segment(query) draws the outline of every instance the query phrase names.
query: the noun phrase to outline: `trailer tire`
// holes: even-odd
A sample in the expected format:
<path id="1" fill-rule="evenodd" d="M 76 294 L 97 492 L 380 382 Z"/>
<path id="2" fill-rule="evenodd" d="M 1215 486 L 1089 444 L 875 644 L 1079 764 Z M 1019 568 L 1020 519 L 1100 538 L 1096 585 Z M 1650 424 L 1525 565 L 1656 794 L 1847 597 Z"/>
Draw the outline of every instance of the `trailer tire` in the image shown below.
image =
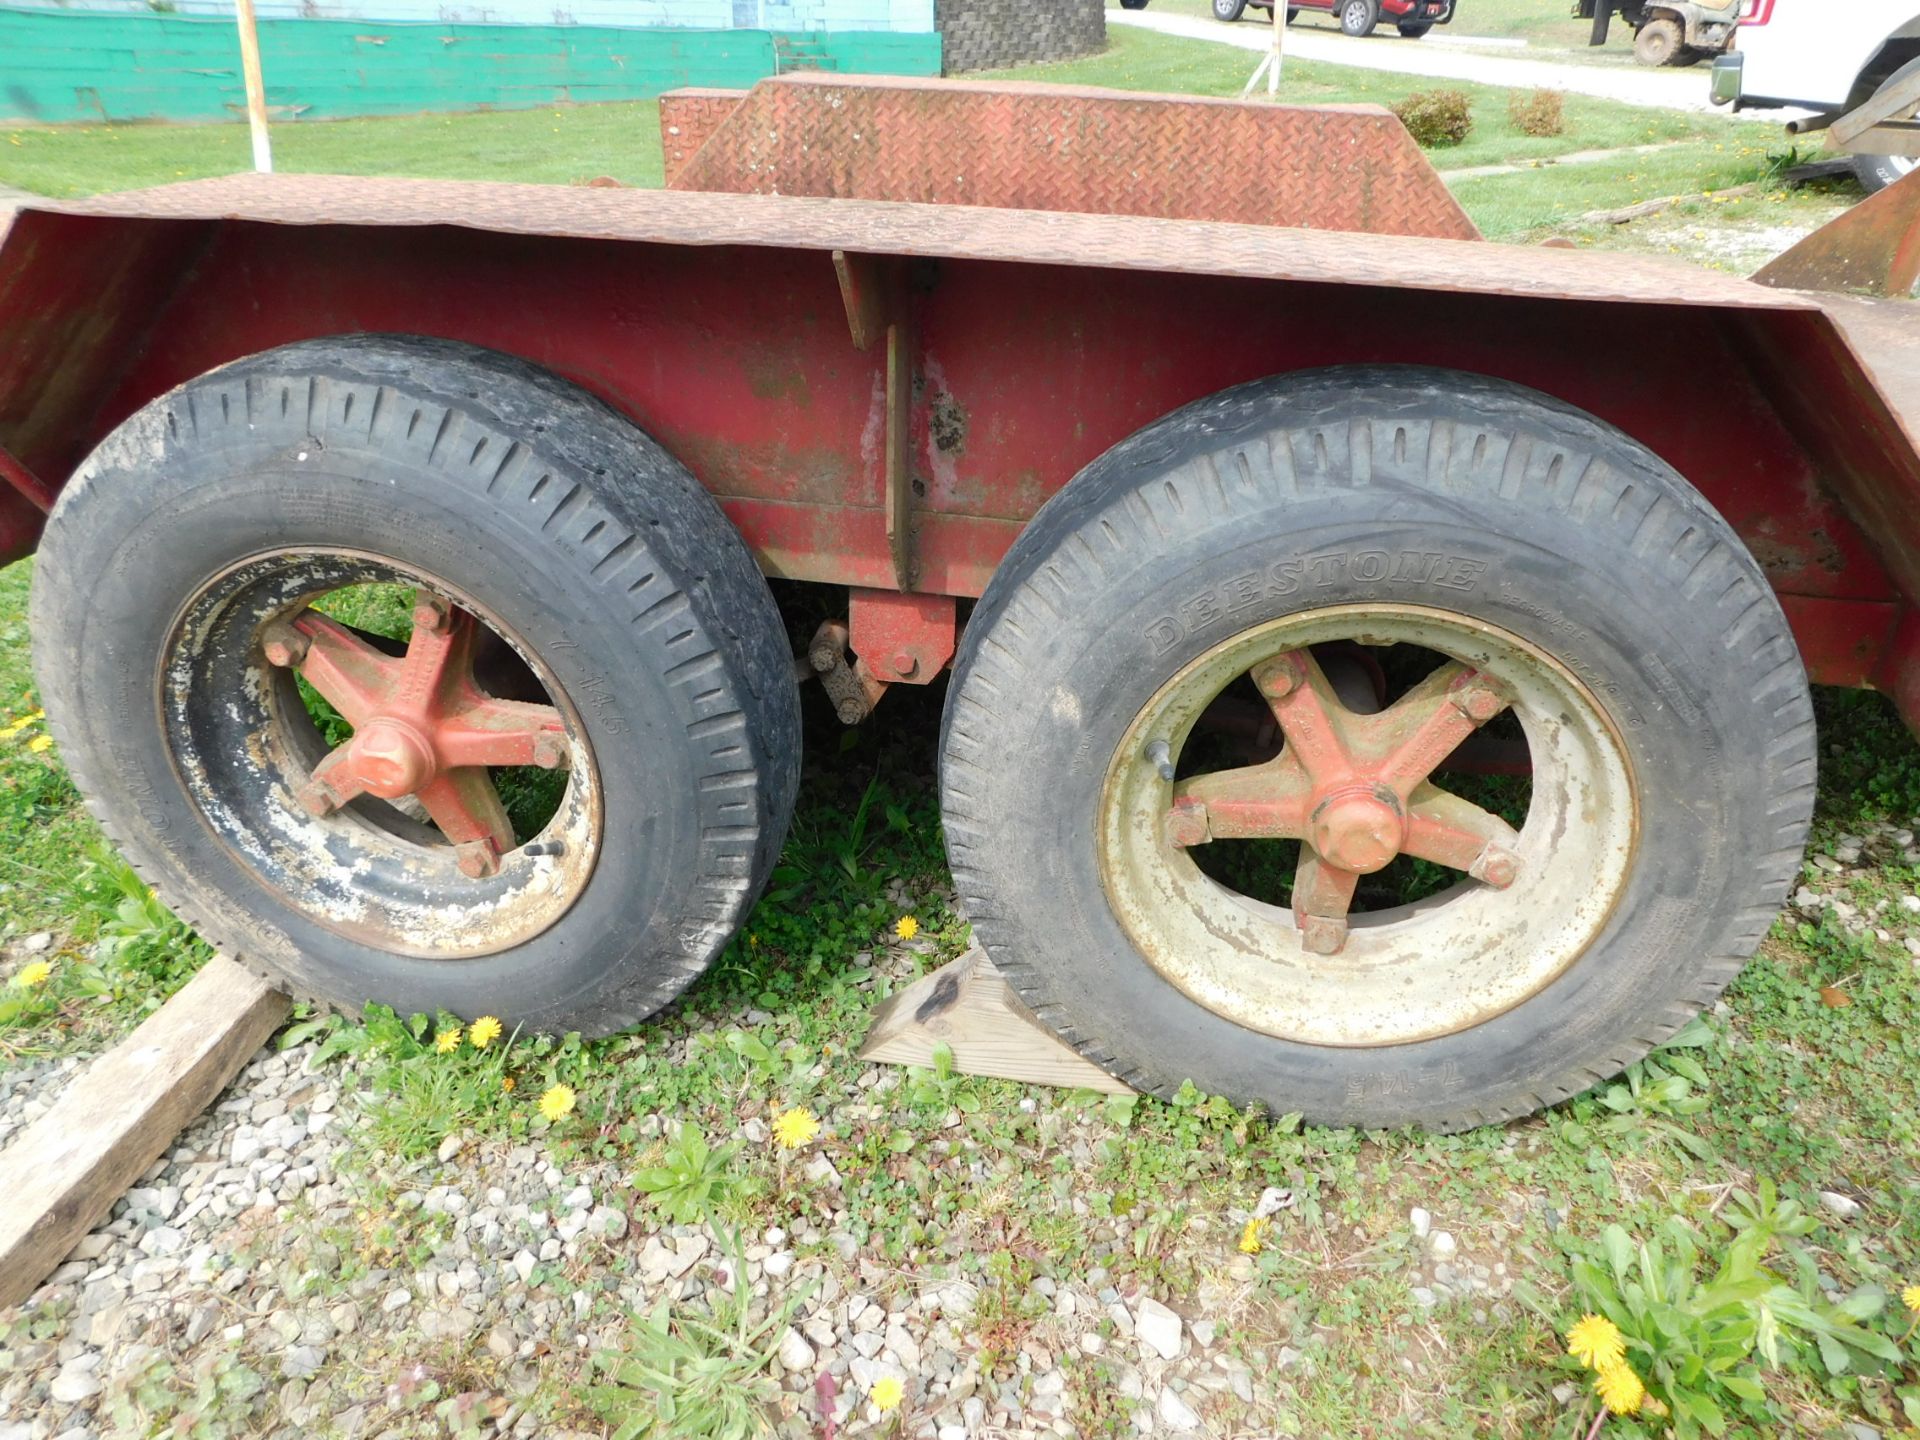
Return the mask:
<path id="1" fill-rule="evenodd" d="M 1860 184 L 1870 196 L 1908 177 L 1920 164 L 1920 158 L 1898 155 L 1852 154 L 1850 158 L 1853 171 Z M 1875 93 L 1903 84 L 1920 70 L 1920 58 L 1907 62 L 1877 86 Z"/>
<path id="2" fill-rule="evenodd" d="M 1352 366 L 1250 382 L 1175 412 L 1107 451 L 1042 508 L 994 575 L 964 634 L 946 706 L 940 785 L 957 894 L 978 938 L 1025 1004 L 1082 1054 L 1140 1090 L 1170 1097 L 1182 1084 L 1321 1123 L 1453 1130 L 1515 1118 L 1589 1089 L 1658 1047 L 1722 990 L 1758 945 L 1799 867 L 1815 789 L 1815 737 L 1808 684 L 1789 628 L 1765 577 L 1733 532 L 1688 483 L 1645 447 L 1572 407 L 1508 382 L 1420 367 Z M 1192 856 L 1225 812 L 1202 808 L 1198 835 L 1185 829 L 1197 788 L 1185 747 L 1198 717 L 1262 654 L 1289 665 L 1329 640 L 1380 646 L 1410 637 L 1508 695 L 1532 756 L 1532 797 L 1509 848 L 1518 872 L 1479 871 L 1440 900 L 1355 921 L 1343 959 L 1316 960 L 1308 925 L 1201 875 Z M 1296 688 L 1337 711 L 1324 682 Z M 1419 700 L 1449 717 L 1436 689 Z"/>
<path id="3" fill-rule="evenodd" d="M 354 336 L 290 344 L 207 373 L 151 403 L 106 437 L 62 491 L 42 539 L 31 601 L 37 675 L 60 751 L 93 813 L 142 877 L 209 942 L 299 994 L 349 1011 L 375 1000 L 403 1013 L 444 1011 L 549 1033 L 605 1034 L 631 1026 L 678 996 L 720 952 L 764 886 L 792 813 L 800 767 L 800 724 L 788 641 L 771 593 L 742 539 L 692 474 L 619 414 L 577 387 L 510 356 L 450 342 L 402 336 Z M 435 773 L 480 815 L 506 760 L 431 758 L 387 809 L 368 797 L 305 804 L 314 760 L 328 745 L 301 699 L 324 635 L 275 660 L 271 637 L 289 624 L 330 625 L 312 599 L 387 580 L 414 632 L 452 636 L 432 693 L 491 696 L 478 655 L 525 687 L 524 723 L 565 720 L 565 742 L 534 749 L 562 791 L 545 829 L 488 858 L 462 854 L 422 800 Z M 366 656 L 368 631 L 325 641 Z"/>

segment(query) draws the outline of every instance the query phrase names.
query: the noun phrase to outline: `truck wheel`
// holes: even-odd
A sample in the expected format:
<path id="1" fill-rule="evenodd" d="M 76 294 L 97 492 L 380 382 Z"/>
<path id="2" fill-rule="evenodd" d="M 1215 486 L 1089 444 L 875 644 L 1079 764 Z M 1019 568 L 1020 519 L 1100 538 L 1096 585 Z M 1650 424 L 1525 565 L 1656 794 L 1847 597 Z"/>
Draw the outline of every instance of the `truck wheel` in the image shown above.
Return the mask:
<path id="1" fill-rule="evenodd" d="M 1920 164 L 1920 158 L 1901 155 L 1856 155 L 1850 157 L 1855 175 L 1867 193 L 1873 194 L 1905 178 Z M 1920 69 L 1920 60 L 1912 60 L 1881 82 L 1880 91 L 1904 83 Z"/>
<path id="2" fill-rule="evenodd" d="M 1640 63 L 1649 66 L 1665 66 L 1674 64 L 1683 51 L 1683 33 L 1678 22 L 1670 18 L 1662 17 L 1650 20 L 1639 29 L 1634 40 L 1635 59 Z"/>
<path id="3" fill-rule="evenodd" d="M 1433 25 L 1425 23 L 1397 25 L 1398 32 L 1402 37 L 1415 40 L 1423 38 L 1431 31 Z"/>
<path id="4" fill-rule="evenodd" d="M 1129 10 L 1144 10 L 1147 6 L 1150 0 L 1120 0 L 1121 8 Z"/>
<path id="5" fill-rule="evenodd" d="M 348 1009 L 376 1000 L 404 1013 L 442 1009 L 551 1032 L 607 1033 L 633 1024 L 677 996 L 717 955 L 759 892 L 792 815 L 801 743 L 789 648 L 769 590 L 741 539 L 691 474 L 619 415 L 578 389 L 506 355 L 413 337 L 354 337 L 293 344 L 211 372 L 147 406 L 105 439 L 63 491 L 41 543 L 31 606 L 37 677 L 64 757 L 96 817 L 158 893 L 208 940 L 302 994 Z"/>
<path id="6" fill-rule="evenodd" d="M 1242 16 L 1247 6 L 1247 0 L 1212 0 L 1212 13 L 1217 20 L 1228 23 L 1237 22 Z"/>
<path id="7" fill-rule="evenodd" d="M 1424 368 L 1367 366 L 1259 380 L 1189 406 L 1115 446 L 1042 508 L 995 575 L 966 630 L 946 708 L 941 792 L 955 885 L 979 939 L 1028 1006 L 1082 1053 L 1140 1089 L 1168 1096 L 1186 1079 L 1204 1091 L 1329 1123 L 1457 1129 L 1521 1115 L 1589 1088 L 1658 1046 L 1725 986 L 1759 942 L 1799 865 L 1813 797 L 1815 755 L 1810 696 L 1793 638 L 1765 578 L 1729 528 L 1684 480 L 1643 446 L 1571 407 L 1507 382 Z"/>
<path id="8" fill-rule="evenodd" d="M 1370 34 L 1378 19 L 1378 0 L 1345 0 L 1340 10 L 1340 29 L 1349 36 L 1362 37 Z"/>

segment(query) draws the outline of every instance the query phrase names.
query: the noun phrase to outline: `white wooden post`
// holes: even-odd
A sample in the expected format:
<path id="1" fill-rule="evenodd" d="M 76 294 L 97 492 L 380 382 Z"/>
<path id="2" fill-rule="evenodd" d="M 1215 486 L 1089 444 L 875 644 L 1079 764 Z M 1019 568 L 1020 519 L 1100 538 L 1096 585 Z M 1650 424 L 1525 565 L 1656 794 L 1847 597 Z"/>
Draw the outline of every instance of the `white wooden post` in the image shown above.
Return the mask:
<path id="1" fill-rule="evenodd" d="M 1277 97 L 1281 75 L 1284 52 L 1284 38 L 1287 26 L 1287 0 L 1275 0 L 1272 8 L 1273 24 L 1272 45 L 1242 90 L 1242 99 L 1252 94 L 1262 77 L 1266 77 L 1269 98 Z"/>
<path id="2" fill-rule="evenodd" d="M 241 54 L 254 168 L 258 173 L 269 173 L 273 170 L 268 129 L 263 75 L 253 0 L 236 0 L 236 18 Z"/>

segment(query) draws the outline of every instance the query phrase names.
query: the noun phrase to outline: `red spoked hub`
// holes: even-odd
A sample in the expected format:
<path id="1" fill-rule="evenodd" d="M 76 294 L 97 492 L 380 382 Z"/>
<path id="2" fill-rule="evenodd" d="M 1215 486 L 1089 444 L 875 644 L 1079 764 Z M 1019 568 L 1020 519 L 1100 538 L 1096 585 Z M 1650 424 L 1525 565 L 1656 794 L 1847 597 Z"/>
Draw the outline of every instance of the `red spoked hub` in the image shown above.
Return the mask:
<path id="1" fill-rule="evenodd" d="M 481 690 L 472 666 L 480 622 L 438 596 L 422 593 L 415 606 L 412 633 L 403 655 L 389 655 L 355 631 L 311 610 L 268 626 L 261 637 L 265 658 L 274 666 L 294 669 L 351 724 L 355 733 L 321 760 L 299 792 L 300 802 L 315 816 L 329 815 L 362 794 L 391 800 L 412 796 L 455 847 L 460 871 L 477 879 L 498 873 L 501 856 L 515 845 L 512 826 L 488 767 L 532 765 L 554 770 L 570 763 L 564 721 L 556 706 L 495 698 Z"/>
<path id="2" fill-rule="evenodd" d="M 1206 774 L 1176 783 L 1165 825 L 1168 842 L 1182 849 L 1225 839 L 1298 839 L 1303 843 L 1293 890 L 1294 915 L 1308 952 L 1338 954 L 1348 939 L 1348 914 L 1360 876 L 1381 870 L 1403 853 L 1456 869 L 1499 889 L 1518 878 L 1517 833 L 1501 818 L 1430 783 L 1429 776 L 1470 734 L 1506 709 L 1510 702 L 1486 675 L 1456 661 L 1442 666 L 1379 714 L 1357 713 L 1342 702 L 1310 650 L 1300 649 L 1265 660 L 1250 672 L 1283 734 L 1286 745 L 1273 760 L 1255 766 Z"/>

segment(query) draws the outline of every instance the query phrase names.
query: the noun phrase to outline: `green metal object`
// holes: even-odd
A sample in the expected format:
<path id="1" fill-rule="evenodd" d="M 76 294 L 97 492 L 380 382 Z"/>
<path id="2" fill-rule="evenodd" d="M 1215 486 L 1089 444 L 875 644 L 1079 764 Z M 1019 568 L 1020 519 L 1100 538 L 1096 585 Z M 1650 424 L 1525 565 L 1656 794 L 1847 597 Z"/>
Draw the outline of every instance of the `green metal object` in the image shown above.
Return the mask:
<path id="1" fill-rule="evenodd" d="M 556 103 L 636 100 L 690 85 L 744 88 L 781 70 L 800 67 L 851 73 L 938 75 L 942 64 L 938 34 L 854 31 L 785 36 L 770 31 L 444 24 L 383 24 L 315 19 L 278 19 L 259 22 L 269 112 L 275 120 L 405 114 L 447 110 L 535 108 Z M 0 54 L 6 57 L 0 119 L 43 121 L 231 120 L 246 113 L 238 47 L 231 22 L 154 14 L 118 15 L 0 8 Z"/>

